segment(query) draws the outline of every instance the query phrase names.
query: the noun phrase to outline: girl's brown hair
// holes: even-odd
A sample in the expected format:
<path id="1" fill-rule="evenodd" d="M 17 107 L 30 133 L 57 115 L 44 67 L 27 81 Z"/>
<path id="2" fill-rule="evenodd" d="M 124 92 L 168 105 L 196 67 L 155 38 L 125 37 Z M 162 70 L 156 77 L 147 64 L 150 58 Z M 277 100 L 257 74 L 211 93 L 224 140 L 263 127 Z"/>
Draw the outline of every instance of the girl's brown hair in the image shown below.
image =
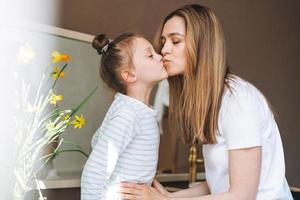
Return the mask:
<path id="1" fill-rule="evenodd" d="M 132 67 L 132 56 L 133 52 L 132 48 L 133 40 L 138 37 L 143 37 L 139 35 L 132 33 L 125 33 L 115 38 L 112 42 L 105 34 L 100 34 L 96 36 L 92 42 L 92 46 L 96 49 L 99 55 L 101 55 L 101 62 L 99 72 L 100 72 L 100 76 L 107 86 L 114 90 L 114 91 L 126 94 L 126 85 L 122 79 L 120 74 L 121 70 L 125 67 Z"/>

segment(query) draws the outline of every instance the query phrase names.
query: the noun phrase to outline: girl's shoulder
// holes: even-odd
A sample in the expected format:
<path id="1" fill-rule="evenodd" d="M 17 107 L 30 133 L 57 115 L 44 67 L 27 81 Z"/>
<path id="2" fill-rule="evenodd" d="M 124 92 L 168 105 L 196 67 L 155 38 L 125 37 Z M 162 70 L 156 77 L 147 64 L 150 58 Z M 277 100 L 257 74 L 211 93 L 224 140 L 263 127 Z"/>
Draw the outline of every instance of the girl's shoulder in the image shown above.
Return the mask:
<path id="1" fill-rule="evenodd" d="M 134 107 L 129 103 L 123 99 L 118 97 L 116 94 L 115 97 L 107 113 L 109 121 L 110 120 L 117 117 L 127 118 L 125 119 L 132 121 L 139 119 L 138 118 L 137 113 Z"/>

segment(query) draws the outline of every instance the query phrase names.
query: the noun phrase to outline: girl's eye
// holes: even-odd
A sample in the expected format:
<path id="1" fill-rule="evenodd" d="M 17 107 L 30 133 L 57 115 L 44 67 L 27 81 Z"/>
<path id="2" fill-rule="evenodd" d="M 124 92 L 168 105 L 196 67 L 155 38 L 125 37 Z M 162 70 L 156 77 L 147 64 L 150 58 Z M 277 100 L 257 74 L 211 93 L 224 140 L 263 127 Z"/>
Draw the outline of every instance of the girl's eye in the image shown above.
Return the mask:
<path id="1" fill-rule="evenodd" d="M 153 54 L 152 54 L 147 57 L 153 58 Z"/>
<path id="2" fill-rule="evenodd" d="M 179 41 L 175 40 L 177 41 L 173 41 L 173 44 L 177 44 L 181 42 Z"/>

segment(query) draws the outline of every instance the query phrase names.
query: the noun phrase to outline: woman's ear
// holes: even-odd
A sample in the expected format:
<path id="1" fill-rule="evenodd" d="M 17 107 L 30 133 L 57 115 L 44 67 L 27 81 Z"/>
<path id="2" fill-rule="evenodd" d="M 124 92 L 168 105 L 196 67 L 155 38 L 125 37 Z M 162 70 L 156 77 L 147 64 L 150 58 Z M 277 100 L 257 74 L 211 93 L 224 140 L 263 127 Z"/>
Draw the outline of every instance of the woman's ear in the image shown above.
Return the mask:
<path id="1" fill-rule="evenodd" d="M 134 70 L 125 69 L 121 71 L 121 76 L 124 81 L 128 83 L 132 83 L 136 81 L 137 79 L 137 77 Z"/>

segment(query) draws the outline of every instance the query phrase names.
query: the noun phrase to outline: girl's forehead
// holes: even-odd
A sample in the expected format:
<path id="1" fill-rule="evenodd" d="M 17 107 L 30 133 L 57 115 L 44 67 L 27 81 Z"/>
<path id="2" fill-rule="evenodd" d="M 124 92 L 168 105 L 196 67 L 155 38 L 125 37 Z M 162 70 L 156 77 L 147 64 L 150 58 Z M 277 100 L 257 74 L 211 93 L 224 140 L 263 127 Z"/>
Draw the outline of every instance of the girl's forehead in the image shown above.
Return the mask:
<path id="1" fill-rule="evenodd" d="M 134 49 L 137 51 L 148 51 L 152 49 L 150 48 L 153 48 L 150 42 L 147 40 L 143 38 L 136 38 L 134 42 L 133 41 L 134 47 Z"/>
<path id="2" fill-rule="evenodd" d="M 135 42 L 139 43 L 139 45 L 148 45 L 151 43 L 149 41 L 144 38 L 140 37 L 139 37 L 135 39 Z"/>

